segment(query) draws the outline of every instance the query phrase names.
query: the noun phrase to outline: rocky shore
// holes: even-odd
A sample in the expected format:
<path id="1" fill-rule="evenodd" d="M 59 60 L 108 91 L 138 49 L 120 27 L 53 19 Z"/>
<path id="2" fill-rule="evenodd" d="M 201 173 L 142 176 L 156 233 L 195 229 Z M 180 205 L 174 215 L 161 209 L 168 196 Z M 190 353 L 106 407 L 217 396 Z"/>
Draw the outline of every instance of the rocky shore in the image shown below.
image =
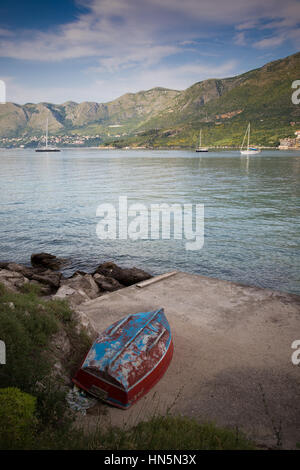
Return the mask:
<path id="1" fill-rule="evenodd" d="M 79 271 L 74 272 L 72 276 L 67 278 L 59 271 L 67 262 L 67 260 L 58 258 L 52 254 L 46 253 L 37 253 L 31 255 L 31 266 L 27 266 L 11 262 L 0 262 L 0 283 L 14 291 L 20 291 L 26 283 L 33 284 L 39 287 L 40 294 L 48 298 L 61 299 L 67 299 L 72 307 L 76 307 L 84 302 L 104 295 L 108 292 L 112 292 L 148 279 L 152 277 L 149 273 L 135 267 L 129 268 L 123 268 L 112 262 L 106 262 L 97 266 L 94 272 L 90 273 Z"/>
<path id="2" fill-rule="evenodd" d="M 70 277 L 65 277 L 60 270 L 69 262 L 48 253 L 37 253 L 31 255 L 31 266 L 9 262 L 0 262 L 0 283 L 12 293 L 24 293 L 30 291 L 30 286 L 37 286 L 32 288 L 41 300 L 37 307 L 42 315 L 47 307 L 48 301 L 55 300 L 66 300 L 71 308 L 75 331 L 70 338 L 70 331 L 61 322 L 57 332 L 52 336 L 48 350 L 49 355 L 53 363 L 52 374 L 63 387 L 71 385 L 71 377 L 75 370 L 70 366 L 72 360 L 78 353 L 76 349 L 80 350 L 85 348 L 85 343 L 74 346 L 74 337 L 80 337 L 82 331 L 86 332 L 90 342 L 94 340 L 99 332 L 97 326 L 82 310 L 82 305 L 89 300 L 96 299 L 110 292 L 118 290 L 153 277 L 144 271 L 135 267 L 123 268 L 112 262 L 106 262 L 98 265 L 92 273 L 77 271 Z M 7 302 L 7 311 L 13 311 L 16 307 L 13 302 Z M 51 310 L 51 301 L 48 306 Z M 82 359 L 81 357 L 76 368 Z"/>

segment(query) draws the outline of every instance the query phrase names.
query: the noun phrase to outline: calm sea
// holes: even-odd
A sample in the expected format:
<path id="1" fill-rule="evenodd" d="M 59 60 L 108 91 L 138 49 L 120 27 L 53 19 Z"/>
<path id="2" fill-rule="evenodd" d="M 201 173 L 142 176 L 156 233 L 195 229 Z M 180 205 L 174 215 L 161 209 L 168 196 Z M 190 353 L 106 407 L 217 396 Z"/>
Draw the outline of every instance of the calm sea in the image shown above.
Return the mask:
<path id="1" fill-rule="evenodd" d="M 300 152 L 265 151 L 255 156 L 245 157 L 234 151 L 199 154 L 192 151 L 163 151 L 76 149 L 66 149 L 59 153 L 43 154 L 28 150 L 10 150 L 0 149 L 0 260 L 9 260 L 29 264 L 31 253 L 43 251 L 69 258 L 71 263 L 66 272 L 69 274 L 76 269 L 91 270 L 99 263 L 110 260 L 124 266 L 137 266 L 156 274 L 176 269 L 237 282 L 300 294 L 299 213 Z M 128 203 L 142 203 L 148 206 L 153 203 L 205 204 L 205 243 L 200 251 L 186 251 L 185 246 L 186 240 L 98 240 L 95 229 L 99 220 L 96 216 L 97 206 L 103 202 L 117 204 L 120 195 L 128 197 Z"/>

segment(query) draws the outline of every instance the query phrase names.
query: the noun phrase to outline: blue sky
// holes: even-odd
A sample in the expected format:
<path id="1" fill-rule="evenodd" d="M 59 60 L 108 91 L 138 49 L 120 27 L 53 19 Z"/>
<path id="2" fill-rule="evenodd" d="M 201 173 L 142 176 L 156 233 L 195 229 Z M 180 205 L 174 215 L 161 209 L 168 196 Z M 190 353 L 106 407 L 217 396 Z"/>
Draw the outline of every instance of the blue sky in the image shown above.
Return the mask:
<path id="1" fill-rule="evenodd" d="M 176 89 L 184 89 L 196 82 L 209 78 L 226 77 L 235 75 L 260 66 L 268 62 L 297 52 L 300 48 L 300 0 L 94 0 L 1 0 L 0 11 L 0 78 L 7 83 L 7 100 L 19 103 L 47 101 L 61 103 L 69 100 L 106 102 L 128 92 L 135 92 L 158 86 Z"/>

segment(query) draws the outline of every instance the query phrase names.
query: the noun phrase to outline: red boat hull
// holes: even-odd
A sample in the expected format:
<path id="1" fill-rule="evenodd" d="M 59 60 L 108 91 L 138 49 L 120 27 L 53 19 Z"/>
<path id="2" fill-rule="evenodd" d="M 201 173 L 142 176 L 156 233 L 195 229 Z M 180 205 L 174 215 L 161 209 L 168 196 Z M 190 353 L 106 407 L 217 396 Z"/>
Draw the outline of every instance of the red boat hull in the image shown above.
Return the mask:
<path id="1" fill-rule="evenodd" d="M 73 380 L 76 385 L 93 395 L 112 405 L 123 409 L 127 409 L 151 390 L 162 377 L 166 371 L 171 361 L 173 354 L 173 342 L 172 339 L 165 354 L 151 371 L 131 388 L 127 391 L 94 375 L 90 372 L 85 371 L 84 369 L 80 368 Z"/>

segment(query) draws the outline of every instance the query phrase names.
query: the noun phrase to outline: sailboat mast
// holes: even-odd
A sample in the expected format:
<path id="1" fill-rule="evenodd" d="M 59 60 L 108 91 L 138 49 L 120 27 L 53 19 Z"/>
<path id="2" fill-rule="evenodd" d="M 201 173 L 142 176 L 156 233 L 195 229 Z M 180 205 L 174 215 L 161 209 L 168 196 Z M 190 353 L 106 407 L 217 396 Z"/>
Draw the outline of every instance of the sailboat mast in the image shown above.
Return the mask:
<path id="1" fill-rule="evenodd" d="M 46 149 L 48 146 L 48 119 L 47 117 L 46 124 Z"/>
<path id="2" fill-rule="evenodd" d="M 249 150 L 250 140 L 250 123 L 249 121 L 248 130 L 248 141 L 247 150 Z"/>

